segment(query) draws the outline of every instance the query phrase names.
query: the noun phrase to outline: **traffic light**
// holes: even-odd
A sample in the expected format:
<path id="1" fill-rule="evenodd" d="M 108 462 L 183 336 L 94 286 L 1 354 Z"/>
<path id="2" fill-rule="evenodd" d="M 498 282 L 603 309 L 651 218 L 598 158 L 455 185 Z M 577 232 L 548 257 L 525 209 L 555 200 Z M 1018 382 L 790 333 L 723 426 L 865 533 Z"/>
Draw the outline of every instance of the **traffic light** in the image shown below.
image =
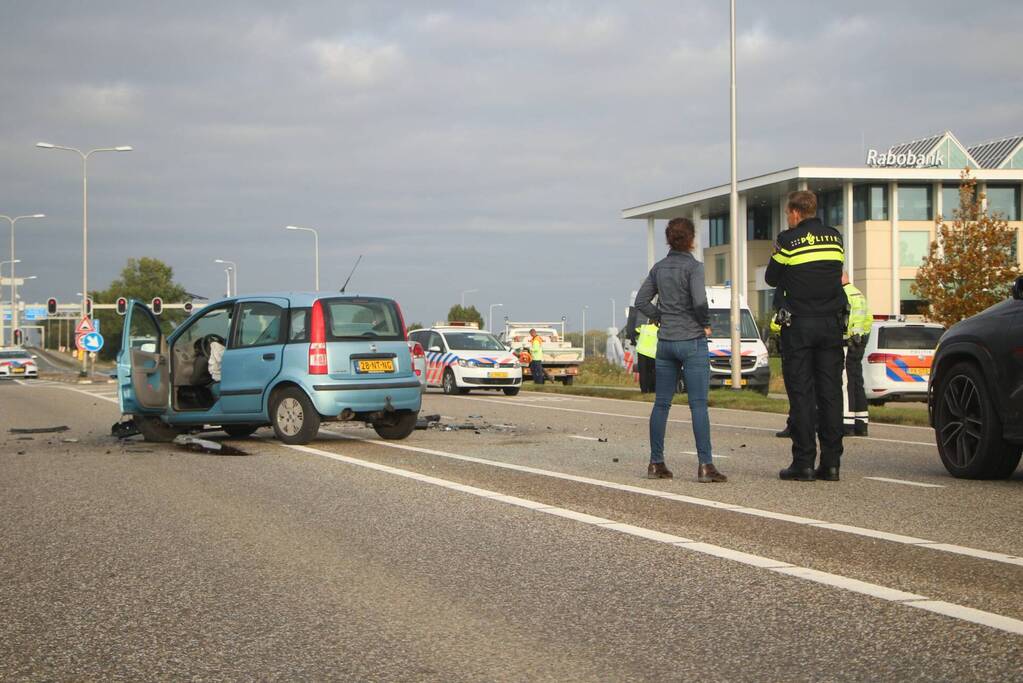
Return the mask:
<path id="1" fill-rule="evenodd" d="M 193 302 L 189 301 L 184 303 L 183 308 L 186 315 L 190 315 L 192 312 L 194 307 Z"/>
<path id="2" fill-rule="evenodd" d="M 124 297 L 118 297 L 116 301 L 116 311 L 118 315 L 126 315 L 127 310 L 127 306 L 128 300 Z"/>
<path id="3" fill-rule="evenodd" d="M 92 317 L 93 302 L 90 296 L 85 299 L 86 305 L 86 311 L 85 315 L 88 317 Z"/>
<path id="4" fill-rule="evenodd" d="M 47 315 L 52 316 L 56 315 L 58 311 L 58 300 L 55 298 L 49 298 L 47 301 Z"/>
<path id="5" fill-rule="evenodd" d="M 163 303 L 161 297 L 154 297 L 151 302 L 151 309 L 154 315 L 159 315 L 162 313 Z"/>
<path id="6" fill-rule="evenodd" d="M 13 331 L 13 336 L 14 346 L 21 346 L 23 342 L 23 331 L 19 328 Z"/>

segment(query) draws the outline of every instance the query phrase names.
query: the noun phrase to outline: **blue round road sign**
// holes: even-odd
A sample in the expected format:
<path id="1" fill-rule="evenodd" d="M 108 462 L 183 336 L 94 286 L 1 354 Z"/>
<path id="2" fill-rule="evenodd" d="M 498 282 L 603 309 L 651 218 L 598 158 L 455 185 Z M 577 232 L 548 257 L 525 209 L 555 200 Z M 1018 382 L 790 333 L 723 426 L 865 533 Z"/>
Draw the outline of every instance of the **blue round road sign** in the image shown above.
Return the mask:
<path id="1" fill-rule="evenodd" d="M 81 341 L 81 346 L 85 351 L 92 352 L 97 352 L 101 350 L 104 344 L 104 338 L 99 332 L 91 332 L 82 336 Z"/>

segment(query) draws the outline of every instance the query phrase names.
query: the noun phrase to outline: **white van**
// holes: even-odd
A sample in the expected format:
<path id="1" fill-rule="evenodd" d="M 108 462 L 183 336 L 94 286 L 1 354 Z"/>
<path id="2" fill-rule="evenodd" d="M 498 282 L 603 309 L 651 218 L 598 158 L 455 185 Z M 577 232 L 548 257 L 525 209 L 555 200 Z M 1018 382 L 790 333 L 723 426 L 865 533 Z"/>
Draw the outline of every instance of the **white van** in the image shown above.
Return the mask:
<path id="1" fill-rule="evenodd" d="M 706 287 L 712 332 L 709 339 L 710 371 L 710 387 L 731 386 L 731 291 L 729 287 Z M 753 315 L 744 297 L 740 296 L 741 346 L 741 360 L 742 386 L 753 389 L 764 395 L 768 393 L 771 375 L 768 349 L 762 340 Z"/>

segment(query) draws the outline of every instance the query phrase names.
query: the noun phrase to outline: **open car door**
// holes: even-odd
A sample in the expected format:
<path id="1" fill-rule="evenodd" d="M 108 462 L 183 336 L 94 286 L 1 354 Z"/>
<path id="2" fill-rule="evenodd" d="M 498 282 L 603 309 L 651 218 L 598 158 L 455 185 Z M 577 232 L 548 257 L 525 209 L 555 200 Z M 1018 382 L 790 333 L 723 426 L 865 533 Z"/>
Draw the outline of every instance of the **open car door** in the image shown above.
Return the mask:
<path id="1" fill-rule="evenodd" d="M 168 409 L 170 389 L 168 356 L 165 341 L 158 321 L 148 307 L 136 300 L 129 300 L 122 333 L 122 346 L 117 358 L 118 393 L 122 414 L 161 414 Z"/>

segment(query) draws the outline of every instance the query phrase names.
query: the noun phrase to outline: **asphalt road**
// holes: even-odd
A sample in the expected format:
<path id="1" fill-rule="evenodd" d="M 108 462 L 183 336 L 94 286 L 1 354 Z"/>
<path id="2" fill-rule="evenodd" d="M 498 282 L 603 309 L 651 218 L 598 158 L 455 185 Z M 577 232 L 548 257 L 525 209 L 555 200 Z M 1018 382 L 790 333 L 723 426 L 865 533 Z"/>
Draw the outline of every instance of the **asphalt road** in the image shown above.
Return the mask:
<path id="1" fill-rule="evenodd" d="M 783 483 L 775 477 L 788 458 L 788 443 L 774 437 L 783 416 L 712 410 L 714 448 L 728 484 L 698 484 L 687 409 L 675 406 L 668 435 L 668 463 L 677 473 L 674 481 L 645 480 L 647 405 L 615 400 L 530 394 L 426 395 L 423 412 L 473 429 L 419 431 L 403 442 L 384 442 L 361 426 L 329 424 L 310 447 L 283 447 L 267 429 L 241 441 L 210 435 L 245 451 L 241 456 L 211 455 L 106 436 L 118 415 L 112 384 L 0 383 L 0 539 L 0 680 L 181 679 L 448 680 L 1023 680 L 1023 472 L 1006 482 L 960 482 L 945 475 L 927 429 L 873 425 L 870 439 L 848 439 L 841 483 Z M 7 429 L 60 425 L 66 433 L 20 435 Z"/>

